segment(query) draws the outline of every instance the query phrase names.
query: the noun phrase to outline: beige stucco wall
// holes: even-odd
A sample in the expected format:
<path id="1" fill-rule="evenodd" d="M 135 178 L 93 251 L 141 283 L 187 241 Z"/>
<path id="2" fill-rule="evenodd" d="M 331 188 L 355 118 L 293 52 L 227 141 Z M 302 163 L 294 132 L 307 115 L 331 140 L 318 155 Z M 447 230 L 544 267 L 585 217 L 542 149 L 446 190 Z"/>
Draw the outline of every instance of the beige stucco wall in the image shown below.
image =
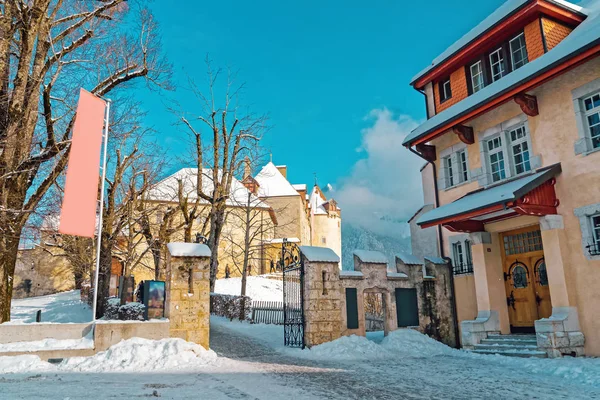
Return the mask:
<path id="1" fill-rule="evenodd" d="M 341 258 L 341 248 L 342 244 L 341 237 L 341 219 L 337 213 L 331 213 L 327 215 L 314 215 L 313 239 L 311 245 L 318 247 L 327 247 L 331 249 Z M 325 238 L 325 243 L 323 242 L 323 238 Z"/>
<path id="2" fill-rule="evenodd" d="M 567 258 L 569 262 L 564 266 L 568 291 L 573 303 L 578 309 L 581 328 L 586 337 L 586 355 L 600 355 L 600 321 L 598 307 L 600 303 L 600 260 L 587 260 L 583 252 L 579 219 L 575 216 L 573 210 L 579 207 L 600 202 L 600 151 L 584 156 L 575 154 L 574 145 L 578 138 L 575 113 L 572 98 L 572 90 L 600 77 L 600 58 L 596 58 L 542 85 L 529 93 L 538 97 L 539 115 L 528 119 L 532 145 L 532 156 L 540 155 L 542 166 L 548 166 L 560 162 L 562 167 L 562 174 L 558 176 L 555 190 L 560 203 L 558 213 L 564 217 L 565 236 L 570 250 Z M 509 102 L 467 123 L 474 128 L 476 142 L 468 147 L 469 166 L 471 170 L 481 167 L 478 133 L 522 114 L 521 109 L 513 102 Z M 448 190 L 441 190 L 439 193 L 441 205 L 451 202 L 480 187 L 477 180 Z M 444 136 L 434 140 L 431 144 L 435 145 L 438 153 L 436 164 L 438 171 L 440 166 L 439 153 L 450 146 L 459 143 L 459 137 L 448 131 Z M 445 254 L 450 254 L 448 243 L 449 232 L 444 228 Z M 456 295 L 460 303 L 465 296 Z M 506 230 L 514 228 L 505 226 Z"/>

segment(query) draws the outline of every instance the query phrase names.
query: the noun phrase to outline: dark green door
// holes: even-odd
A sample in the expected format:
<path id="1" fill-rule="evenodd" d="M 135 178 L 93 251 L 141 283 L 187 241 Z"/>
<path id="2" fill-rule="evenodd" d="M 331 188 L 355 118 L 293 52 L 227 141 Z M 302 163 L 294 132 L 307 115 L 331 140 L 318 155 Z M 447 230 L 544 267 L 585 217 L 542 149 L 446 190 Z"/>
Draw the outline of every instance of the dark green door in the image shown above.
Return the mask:
<path id="1" fill-rule="evenodd" d="M 417 292 L 415 288 L 403 289 L 405 288 L 397 288 L 395 291 L 398 327 L 419 326 L 418 309 Z"/>
<path id="2" fill-rule="evenodd" d="M 357 288 L 346 288 L 346 292 L 347 324 L 347 329 L 358 329 L 359 327 L 358 315 L 357 298 Z"/>

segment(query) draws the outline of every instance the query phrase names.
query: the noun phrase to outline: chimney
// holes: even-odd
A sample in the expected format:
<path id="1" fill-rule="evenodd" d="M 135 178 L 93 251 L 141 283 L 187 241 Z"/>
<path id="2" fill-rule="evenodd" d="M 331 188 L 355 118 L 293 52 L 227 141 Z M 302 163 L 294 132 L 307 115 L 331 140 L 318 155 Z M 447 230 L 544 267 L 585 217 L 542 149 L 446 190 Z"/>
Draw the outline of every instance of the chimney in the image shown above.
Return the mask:
<path id="1" fill-rule="evenodd" d="M 287 166 L 285 165 L 279 165 L 281 166 L 276 166 L 276 167 L 281 174 L 287 179 Z"/>
<path id="2" fill-rule="evenodd" d="M 251 164 L 250 160 L 248 156 L 246 156 L 243 162 L 244 167 L 243 178 L 244 179 L 250 176 L 251 176 L 252 172 Z"/>

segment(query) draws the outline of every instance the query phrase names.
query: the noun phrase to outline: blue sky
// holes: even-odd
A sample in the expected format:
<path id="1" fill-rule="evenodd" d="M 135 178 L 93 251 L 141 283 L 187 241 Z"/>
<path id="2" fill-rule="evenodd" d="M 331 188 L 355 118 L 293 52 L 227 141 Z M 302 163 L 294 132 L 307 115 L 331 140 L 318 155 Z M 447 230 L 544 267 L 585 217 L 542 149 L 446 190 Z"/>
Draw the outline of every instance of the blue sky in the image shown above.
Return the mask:
<path id="1" fill-rule="evenodd" d="M 350 207 L 359 208 L 374 201 L 390 204 L 375 212 L 389 214 L 388 208 L 394 208 L 392 218 L 403 218 L 421 201 L 418 193 L 402 207 L 394 207 L 393 200 L 407 190 L 418 190 L 418 167 L 422 162 L 413 158 L 396 143 L 425 116 L 423 96 L 408 86 L 411 78 L 447 47 L 483 19 L 501 4 L 503 0 L 488 0 L 474 4 L 472 0 L 389 1 L 257 1 L 206 2 L 182 0 L 177 2 L 155 1 L 151 5 L 161 26 L 164 50 L 174 66 L 175 84 L 184 84 L 188 75 L 204 80 L 206 68 L 203 61 L 208 53 L 215 65 L 232 67 L 239 70 L 239 80 L 246 82 L 244 100 L 256 113 L 269 113 L 271 129 L 262 145 L 272 151 L 275 164 L 288 164 L 288 176 L 293 183 L 312 183 L 316 171 L 320 185 L 332 184 L 340 197 L 352 200 L 358 195 L 349 189 L 363 186 L 367 192 L 361 202 Z M 158 130 L 161 143 L 175 154 L 181 149 L 182 132 L 172 125 L 175 117 L 163 107 L 169 98 L 153 94 L 145 98 L 144 105 L 150 112 L 148 122 Z M 193 110 L 196 104 L 188 93 L 180 90 L 173 94 L 187 111 Z M 384 188 L 388 182 L 407 181 L 407 185 L 393 184 L 393 188 Z M 385 145 L 393 140 L 394 146 Z"/>

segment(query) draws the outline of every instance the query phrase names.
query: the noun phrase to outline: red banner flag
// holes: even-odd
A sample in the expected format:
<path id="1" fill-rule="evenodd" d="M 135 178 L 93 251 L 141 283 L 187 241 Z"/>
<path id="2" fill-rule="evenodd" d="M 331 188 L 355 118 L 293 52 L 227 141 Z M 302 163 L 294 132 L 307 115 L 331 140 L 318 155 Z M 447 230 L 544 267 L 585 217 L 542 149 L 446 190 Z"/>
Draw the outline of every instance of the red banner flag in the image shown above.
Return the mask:
<path id="1" fill-rule="evenodd" d="M 61 210 L 59 233 L 94 238 L 97 209 L 100 160 L 106 102 L 81 88 L 73 130 L 71 147 L 69 157 L 63 202 Z"/>

